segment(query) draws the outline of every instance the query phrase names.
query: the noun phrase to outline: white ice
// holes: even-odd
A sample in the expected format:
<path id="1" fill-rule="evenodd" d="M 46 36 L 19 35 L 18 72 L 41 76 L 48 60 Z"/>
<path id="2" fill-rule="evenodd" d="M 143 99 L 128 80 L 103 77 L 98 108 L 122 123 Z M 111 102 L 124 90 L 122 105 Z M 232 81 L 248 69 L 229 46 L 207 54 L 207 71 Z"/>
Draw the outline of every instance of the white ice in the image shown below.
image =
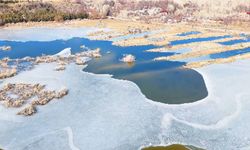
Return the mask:
<path id="1" fill-rule="evenodd" d="M 68 57 L 71 55 L 71 48 L 66 48 L 64 49 L 58 53 L 52 56 Z"/>
<path id="2" fill-rule="evenodd" d="M 47 105 L 39 107 L 38 113 L 31 117 L 24 117 L 16 116 L 13 109 L 7 109 L 0 106 L 0 115 L 6 117 L 0 118 L 0 146 L 6 149 L 65 149 L 87 149 L 116 150 L 138 149 L 139 147 L 151 144 L 156 145 L 161 144 L 180 143 L 193 145 L 211 150 L 228 149 L 226 150 L 245 149 L 250 146 L 250 132 L 248 129 L 250 125 L 249 109 L 250 105 L 249 99 L 250 95 L 249 89 L 250 81 L 249 77 L 250 73 L 249 67 L 250 61 L 246 60 L 231 64 L 225 64 L 206 67 L 198 70 L 204 77 L 209 93 L 208 97 L 200 101 L 189 104 L 175 105 L 170 105 L 154 102 L 145 98 L 141 93 L 139 89 L 134 83 L 127 81 L 114 79 L 107 75 L 98 75 L 82 72 L 80 67 L 72 64 L 63 72 L 57 72 L 53 69 L 56 64 L 43 64 L 30 71 L 23 72 L 16 76 L 5 81 L 1 86 L 5 83 L 14 82 L 37 83 L 46 84 L 49 88 L 56 89 L 63 87 L 69 88 L 69 95 L 58 101 L 53 101 Z"/>
<path id="3" fill-rule="evenodd" d="M 99 30 L 109 31 L 109 29 L 103 29 L 97 28 L 91 27 L 93 28 L 87 27 L 89 28 L 83 27 L 76 27 L 78 28 L 70 27 L 59 27 L 55 28 L 45 27 L 26 27 L 28 28 L 24 28 L 18 29 L 20 28 L 13 29 L 5 28 L 1 29 L 0 34 L 0 40 L 20 41 L 24 42 L 29 41 L 43 41 L 62 40 L 66 40 L 70 39 L 74 37 L 87 37 L 87 36 L 90 32 L 101 31 Z"/>
<path id="4" fill-rule="evenodd" d="M 155 107 L 149 103 L 145 103 L 145 98 L 135 84 L 127 81 L 121 81 L 114 79 L 106 75 L 96 75 L 82 72 L 80 68 L 72 64 L 68 66 L 65 72 L 57 72 L 53 69 L 55 64 L 41 64 L 31 71 L 21 73 L 15 77 L 5 81 L 2 85 L 9 82 L 13 83 L 18 82 L 46 84 L 49 88 L 56 89 L 63 87 L 69 88 L 69 95 L 60 100 L 52 102 L 45 106 L 39 107 L 37 114 L 31 117 L 24 117 L 16 116 L 10 108 L 6 113 L 6 108 L 0 108 L 0 114 L 5 115 L 14 116 L 20 123 L 13 122 L 15 119 L 8 121 L 0 119 L 0 147 L 7 149 L 26 149 L 27 146 L 42 150 L 44 145 L 50 146 L 48 148 L 57 149 L 57 145 L 63 144 L 65 145 L 64 141 L 68 141 L 70 135 L 59 136 L 64 128 L 68 127 L 72 129 L 73 141 L 71 147 L 73 142 L 75 147 L 82 149 L 126 149 L 130 147 L 134 149 L 138 148 L 139 144 L 144 144 L 140 141 L 145 137 L 149 136 L 145 141 L 150 141 L 151 135 L 157 135 L 157 131 L 152 123 L 160 122 L 160 115 L 153 116 L 150 110 Z M 57 137 L 51 141 L 53 136 Z M 51 144 L 45 144 L 50 142 Z"/>

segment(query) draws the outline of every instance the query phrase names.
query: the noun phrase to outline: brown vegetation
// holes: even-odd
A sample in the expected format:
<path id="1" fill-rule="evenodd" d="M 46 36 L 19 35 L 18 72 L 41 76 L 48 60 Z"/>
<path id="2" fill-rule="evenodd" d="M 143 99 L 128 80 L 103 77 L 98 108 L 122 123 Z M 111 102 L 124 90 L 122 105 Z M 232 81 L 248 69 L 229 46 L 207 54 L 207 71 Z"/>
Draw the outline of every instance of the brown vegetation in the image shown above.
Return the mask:
<path id="1" fill-rule="evenodd" d="M 77 7 L 78 5 L 68 5 L 62 3 L 62 4 L 55 5 L 51 3 L 31 2 L 28 3 L 22 3 L 8 4 L 0 3 L 0 25 L 3 25 L 7 23 L 27 22 L 34 21 L 32 22 L 47 21 L 59 21 L 75 19 L 81 18 L 79 19 L 87 18 L 88 16 L 84 6 L 79 4 L 80 7 Z"/>
<path id="2" fill-rule="evenodd" d="M 73 63 L 77 64 L 78 65 L 82 65 L 86 63 L 90 58 L 100 58 L 101 56 L 100 52 L 100 48 L 96 48 L 98 49 L 84 51 L 84 52 L 74 54 L 66 57 L 62 56 L 41 56 L 34 58 L 29 57 L 25 57 L 21 59 L 12 60 L 8 58 L 3 58 L 5 59 L 0 60 L 0 79 L 8 78 L 16 75 L 18 71 L 16 68 L 17 68 L 19 62 L 21 61 L 25 61 L 30 62 L 35 65 L 36 64 L 45 63 L 49 63 L 56 62 L 57 64 L 56 68 L 54 69 L 57 71 L 61 71 L 66 69 L 66 64 Z M 17 65 L 13 65 L 11 66 L 7 64 L 11 61 L 15 61 Z"/>
<path id="3" fill-rule="evenodd" d="M 2 101 L 3 105 L 8 108 L 12 107 L 16 108 L 21 107 L 27 103 L 29 103 L 29 100 L 31 100 L 30 104 L 23 109 L 17 113 L 17 115 L 21 115 L 28 116 L 32 115 L 37 112 L 36 111 L 36 106 L 39 105 L 44 105 L 48 103 L 52 100 L 55 99 L 59 99 L 63 97 L 68 94 L 68 90 L 67 89 L 63 89 L 59 91 L 58 92 L 53 90 L 54 91 L 47 90 L 45 89 L 45 85 L 35 84 L 25 84 L 21 83 L 15 84 L 11 84 L 9 83 L 4 86 L 0 91 L 0 101 Z M 35 101 L 34 98 L 38 98 Z"/>
<path id="4" fill-rule="evenodd" d="M 2 79 L 6 78 L 11 77 L 17 74 L 17 70 L 16 67 L 12 67 L 8 65 L 9 58 L 8 60 L 8 58 L 3 58 L 5 59 L 0 60 L 0 79 Z"/>
<path id="5" fill-rule="evenodd" d="M 30 116 L 36 113 L 37 111 L 35 106 L 33 105 L 31 105 L 25 108 L 19 112 L 18 111 L 17 115 Z"/>
<path id="6" fill-rule="evenodd" d="M 243 21 L 249 21 L 250 19 L 247 14 L 250 10 L 250 5 L 243 0 L 241 0 L 237 3 L 227 0 L 219 1 L 211 0 L 214 2 L 209 2 L 209 0 L 200 0 L 202 1 L 194 0 L 190 1 L 186 0 L 181 1 L 173 0 L 91 0 L 87 1 L 83 0 L 58 0 L 60 1 L 44 2 L 10 3 L 0 3 L 0 25 L 7 23 L 34 21 L 60 21 L 81 18 L 101 19 L 109 17 L 116 17 L 126 19 L 144 21 L 148 23 L 157 21 L 158 22 L 176 23 L 177 22 L 194 22 L 206 20 L 215 20 L 225 24 Z"/>
<path id="7" fill-rule="evenodd" d="M 0 46 L 0 50 L 7 51 L 11 50 L 11 46 Z"/>

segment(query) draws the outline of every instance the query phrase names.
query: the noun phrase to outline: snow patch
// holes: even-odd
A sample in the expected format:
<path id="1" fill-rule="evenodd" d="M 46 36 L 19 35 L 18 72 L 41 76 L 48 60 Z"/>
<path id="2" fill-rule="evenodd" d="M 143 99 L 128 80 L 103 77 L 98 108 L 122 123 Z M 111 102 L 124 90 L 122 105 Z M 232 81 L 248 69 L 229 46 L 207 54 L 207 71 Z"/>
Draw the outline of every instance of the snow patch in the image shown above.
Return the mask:
<path id="1" fill-rule="evenodd" d="M 68 57 L 71 55 L 71 48 L 66 48 L 64 49 L 58 53 L 53 56 Z"/>

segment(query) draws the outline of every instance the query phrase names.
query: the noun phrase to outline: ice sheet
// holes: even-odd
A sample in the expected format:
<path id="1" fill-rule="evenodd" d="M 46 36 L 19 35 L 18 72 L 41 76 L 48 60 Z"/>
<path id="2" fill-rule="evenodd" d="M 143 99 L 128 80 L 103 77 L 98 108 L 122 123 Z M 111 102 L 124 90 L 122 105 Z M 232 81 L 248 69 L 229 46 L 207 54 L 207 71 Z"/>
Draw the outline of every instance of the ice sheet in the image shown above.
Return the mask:
<path id="1" fill-rule="evenodd" d="M 91 27 L 85 28 L 87 27 L 76 27 L 78 28 L 70 27 L 59 27 L 55 28 L 45 27 L 26 27 L 28 28 L 24 28 L 18 29 L 20 28 L 15 29 L 11 29 L 5 28 L 1 29 L 0 36 L 0 40 L 19 41 L 25 42 L 26 41 L 44 41 L 61 40 L 66 40 L 70 39 L 74 37 L 87 37 L 87 36 L 90 32 L 101 31 L 99 30 L 109 31 L 109 29 L 93 28 L 95 27 L 89 28 Z"/>
<path id="2" fill-rule="evenodd" d="M 140 92 L 136 85 L 127 81 L 121 81 L 113 79 L 108 75 L 97 75 L 81 72 L 80 68 L 72 64 L 67 68 L 65 72 L 57 72 L 53 70 L 55 64 L 43 64 L 30 71 L 24 72 L 11 79 L 5 81 L 5 83 L 10 82 L 18 82 L 22 81 L 26 83 L 38 83 L 46 84 L 49 88 L 58 89 L 64 86 L 69 88 L 69 95 L 59 101 L 49 103 L 48 106 L 39 107 L 37 114 L 29 118 L 14 116 L 22 123 L 16 124 L 12 121 L 8 121 L 15 127 L 9 129 L 4 122 L 0 119 L 1 134 L 0 135 L 0 145 L 6 149 L 25 149 L 26 146 L 31 145 L 43 137 L 41 141 L 49 142 L 47 137 L 56 130 L 61 130 L 67 127 L 71 127 L 75 147 L 82 149 L 126 149 L 129 147 L 136 149 L 139 142 L 141 145 L 144 137 L 152 138 L 148 134 L 153 135 L 157 135 L 157 131 L 153 122 L 159 122 L 161 118 L 151 115 L 151 108 L 156 106 L 144 102 L 144 97 Z M 14 111 L 10 109 L 6 112 L 2 112 L 3 108 L 0 109 L 1 113 L 9 114 Z M 49 145 L 54 148 L 55 145 Z"/>
<path id="3" fill-rule="evenodd" d="M 245 149 L 250 146 L 250 132 L 248 129 L 250 125 L 249 112 L 250 101 L 249 100 L 250 95 L 248 86 L 250 82 L 249 76 L 250 72 L 249 67 L 250 61 L 246 60 L 231 64 L 214 65 L 204 68 L 198 70 L 204 77 L 209 92 L 209 96 L 203 100 L 190 104 L 174 105 L 170 105 L 158 103 L 148 100 L 141 93 L 139 89 L 134 83 L 127 81 L 113 79 L 108 75 L 98 75 L 82 72 L 80 67 L 72 64 L 63 72 L 57 72 L 53 70 L 55 64 L 43 64 L 38 66 L 33 70 L 24 72 L 10 79 L 4 81 L 4 83 L 12 82 L 24 82 L 31 83 L 38 82 L 46 85 L 50 88 L 56 89 L 64 86 L 69 88 L 69 95 L 58 101 L 53 101 L 45 106 L 39 107 L 37 114 L 31 117 L 25 117 L 15 116 L 12 109 L 7 109 L 0 107 L 0 114 L 12 117 L 12 119 L 8 119 L 0 118 L 0 146 L 6 149 L 27 149 L 27 147 L 35 147 L 42 150 L 46 145 L 48 149 L 97 149 L 106 150 L 119 149 L 121 150 L 134 149 L 151 144 L 155 145 L 160 144 L 181 143 L 196 146 L 213 150 L 228 149 L 226 150 Z M 54 143 L 52 144 L 45 144 L 50 142 Z"/>

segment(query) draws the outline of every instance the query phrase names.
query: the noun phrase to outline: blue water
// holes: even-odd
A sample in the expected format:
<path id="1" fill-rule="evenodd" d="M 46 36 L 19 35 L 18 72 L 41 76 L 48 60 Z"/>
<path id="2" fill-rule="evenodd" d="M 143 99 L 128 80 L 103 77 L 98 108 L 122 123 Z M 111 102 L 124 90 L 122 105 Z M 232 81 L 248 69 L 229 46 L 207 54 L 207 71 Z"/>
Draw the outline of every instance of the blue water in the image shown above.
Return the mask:
<path id="1" fill-rule="evenodd" d="M 97 59 L 92 59 L 88 64 L 84 71 L 100 74 L 112 74 L 114 78 L 129 80 L 137 84 L 146 97 L 155 101 L 172 104 L 186 103 L 199 100 L 207 96 L 207 90 L 202 76 L 196 71 L 189 69 L 180 69 L 179 67 L 186 64 L 182 62 L 164 61 L 153 61 L 153 58 L 163 56 L 168 56 L 176 53 L 148 53 L 143 51 L 157 47 L 153 46 L 141 46 L 121 47 L 112 45 L 112 43 L 108 41 L 102 41 L 90 40 L 83 38 L 73 38 L 69 40 L 58 40 L 46 42 L 37 41 L 27 42 L 5 41 L 0 41 L 0 45 L 8 45 L 12 47 L 12 51 L 0 51 L 0 58 L 6 57 L 15 58 L 22 58 L 27 56 L 34 57 L 44 55 L 52 55 L 59 52 L 64 48 L 71 47 L 73 54 L 82 51 L 79 46 L 84 45 L 92 49 L 99 48 L 101 49 L 102 57 Z M 136 58 L 136 62 L 133 64 L 128 64 L 120 61 L 124 54 L 133 54 Z M 27 65 L 24 61 L 22 67 L 27 68 Z"/>
<path id="2" fill-rule="evenodd" d="M 250 38 L 245 38 L 247 39 L 240 39 L 227 41 L 223 42 L 219 42 L 219 44 L 224 45 L 228 45 L 226 46 L 231 45 L 242 43 L 245 43 L 250 42 Z"/>
<path id="3" fill-rule="evenodd" d="M 239 34 L 241 37 L 250 38 L 250 34 L 240 33 L 242 34 Z"/>
<path id="4" fill-rule="evenodd" d="M 170 45 L 174 46 L 177 45 L 179 45 L 192 43 L 199 42 L 214 41 L 215 40 L 227 38 L 232 37 L 229 35 L 226 35 L 222 36 L 214 36 L 210 37 L 196 38 L 189 39 L 179 40 L 172 41 L 171 40 Z"/>
<path id="5" fill-rule="evenodd" d="M 183 61 L 188 62 L 195 62 L 207 60 L 214 59 L 226 58 L 238 55 L 247 54 L 245 53 L 250 53 L 250 47 L 247 47 L 247 48 L 232 50 L 233 51 L 229 51 L 218 53 L 216 53 L 208 55 L 197 57 L 193 58 L 183 59 Z"/>
<path id="6" fill-rule="evenodd" d="M 80 45 L 81 45 L 85 42 L 90 41 L 86 39 L 76 38 L 72 38 L 74 39 L 66 40 L 67 41 L 62 40 L 58 40 L 47 42 L 33 41 L 29 42 L 25 42 L 7 41 L 0 41 L 0 45 L 8 45 L 12 47 L 12 50 L 10 51 L 0 51 L 0 58 L 6 57 L 7 56 L 13 59 L 18 58 L 22 58 L 28 56 L 32 57 L 41 56 L 42 54 L 49 55 L 55 54 L 66 48 L 70 47 L 72 48 L 72 52 L 75 53 L 80 51 Z"/>
<path id="7" fill-rule="evenodd" d="M 219 53 L 213 54 L 210 55 L 210 58 L 215 59 L 221 58 L 225 58 L 237 55 L 246 54 L 244 53 L 249 53 L 250 51 L 250 47 L 247 48 L 234 50 L 232 51 L 228 51 Z"/>
<path id="8" fill-rule="evenodd" d="M 189 31 L 191 32 L 186 32 L 178 34 L 176 35 L 179 36 L 185 36 L 192 35 L 201 34 L 201 32 L 197 31 Z"/>

